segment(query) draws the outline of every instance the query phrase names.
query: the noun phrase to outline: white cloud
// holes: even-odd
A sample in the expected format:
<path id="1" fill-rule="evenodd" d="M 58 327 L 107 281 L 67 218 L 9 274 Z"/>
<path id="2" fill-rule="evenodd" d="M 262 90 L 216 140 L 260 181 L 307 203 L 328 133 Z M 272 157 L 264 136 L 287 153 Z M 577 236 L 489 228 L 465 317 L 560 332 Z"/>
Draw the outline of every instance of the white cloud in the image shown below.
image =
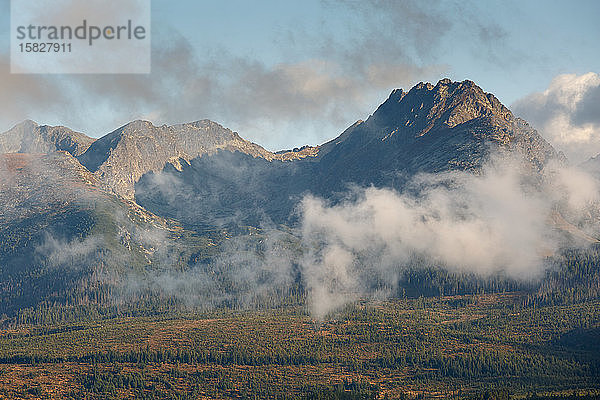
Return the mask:
<path id="1" fill-rule="evenodd" d="M 543 184 L 527 183 L 528 178 L 513 160 L 496 159 L 485 167 L 481 175 L 458 171 L 443 174 L 423 175 L 413 180 L 411 190 L 402 193 L 386 188 L 368 188 L 356 191 L 354 200 L 331 206 L 321 199 L 309 196 L 302 201 L 302 238 L 308 251 L 301 264 L 313 314 L 320 318 L 355 298 L 379 296 L 381 290 L 394 290 L 399 274 L 416 259 L 451 270 L 487 276 L 498 273 L 517 279 L 531 280 L 541 277 L 545 267 L 545 257 L 558 251 L 563 242 L 563 237 L 550 221 L 558 206 L 565 215 L 582 215 L 582 210 L 598 199 L 598 185 L 590 176 L 574 168 L 551 168 Z"/>
<path id="2" fill-rule="evenodd" d="M 597 104 L 600 91 L 600 76 L 596 73 L 590 72 L 582 75 L 566 74 L 555 77 L 544 92 L 531 94 L 517 101 L 512 107 L 515 113 L 532 123 L 535 128 L 554 146 L 565 153 L 571 162 L 578 164 L 600 153 L 600 113 L 594 113 L 593 110 L 599 108 Z"/>

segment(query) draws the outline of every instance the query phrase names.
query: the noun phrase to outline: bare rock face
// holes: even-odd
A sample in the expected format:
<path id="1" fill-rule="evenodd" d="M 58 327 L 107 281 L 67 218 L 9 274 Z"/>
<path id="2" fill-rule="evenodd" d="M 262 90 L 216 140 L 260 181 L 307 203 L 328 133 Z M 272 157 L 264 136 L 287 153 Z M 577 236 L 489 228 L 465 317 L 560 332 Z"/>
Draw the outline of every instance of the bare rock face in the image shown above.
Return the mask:
<path id="1" fill-rule="evenodd" d="M 62 126 L 51 126 L 43 125 L 41 126 L 30 120 L 26 120 L 0 135 L 0 154 L 11 153 L 47 153 L 55 151 L 65 151 L 74 156 L 78 156 L 84 153 L 95 140 L 83 134 Z"/>
<path id="2" fill-rule="evenodd" d="M 471 81 L 453 82 L 448 79 L 442 79 L 434 86 L 429 83 L 420 83 L 406 93 L 400 89 L 394 90 L 386 102 L 381 105 L 373 116 L 375 121 L 383 122 L 389 125 L 395 125 L 406 133 L 411 133 L 417 136 L 422 136 L 435 129 L 451 128 L 474 119 L 486 117 L 495 117 L 497 123 L 504 124 L 512 120 L 512 114 L 492 94 L 486 93 Z"/>
<path id="3" fill-rule="evenodd" d="M 323 187 L 330 187 L 340 180 L 365 184 L 390 184 L 386 177 L 396 171 L 408 176 L 421 172 L 438 172 L 456 169 L 465 170 L 478 170 L 489 157 L 490 152 L 497 150 L 517 153 L 532 171 L 540 171 L 550 159 L 565 159 L 560 154 L 524 121 L 516 117 L 491 94 L 485 92 L 471 81 L 453 82 L 445 78 L 436 84 L 420 83 L 407 92 L 400 89 L 394 90 L 386 101 L 364 122 L 358 121 L 337 138 L 321 146 L 318 158 L 327 171 L 322 177 Z"/>
<path id="4" fill-rule="evenodd" d="M 255 157 L 263 158 L 270 161 L 276 159 L 296 159 L 304 157 L 306 153 L 296 154 L 275 154 L 266 150 L 258 145 L 243 139 L 236 133 L 208 119 L 195 122 L 171 126 L 164 125 L 158 127 L 147 121 L 134 121 L 97 140 L 87 151 L 77 159 L 92 172 L 112 191 L 127 199 L 134 199 L 134 184 L 146 173 L 160 171 L 169 163 L 180 171 L 182 161 L 187 162 L 194 158 L 215 153 L 220 150 L 237 151 Z"/>

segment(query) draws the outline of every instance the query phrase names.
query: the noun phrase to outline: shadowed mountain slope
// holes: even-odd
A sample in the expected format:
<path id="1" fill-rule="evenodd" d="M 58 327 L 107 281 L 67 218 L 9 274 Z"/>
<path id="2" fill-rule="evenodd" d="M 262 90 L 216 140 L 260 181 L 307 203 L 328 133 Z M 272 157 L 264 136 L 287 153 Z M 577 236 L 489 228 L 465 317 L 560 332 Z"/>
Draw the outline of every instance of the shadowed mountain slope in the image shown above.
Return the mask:
<path id="1" fill-rule="evenodd" d="M 365 121 L 358 121 L 336 138 L 322 145 L 309 149 L 312 156 L 283 162 L 263 156 L 240 151 L 230 152 L 218 151 L 204 156 L 200 159 L 187 159 L 176 168 L 171 166 L 142 176 L 135 188 L 135 197 L 137 202 L 155 213 L 177 219 L 191 227 L 200 227 L 223 223 L 258 223 L 271 220 L 278 223 L 284 223 L 293 217 L 294 206 L 306 192 L 334 200 L 344 195 L 350 185 L 400 188 L 417 173 L 433 173 L 454 170 L 479 170 L 493 151 L 506 152 L 518 156 L 532 173 L 538 173 L 550 159 L 563 160 L 562 156 L 523 120 L 517 118 L 491 94 L 485 92 L 471 81 L 455 82 L 445 79 L 435 85 L 420 83 L 407 92 L 400 89 L 394 90 L 386 101 Z"/>

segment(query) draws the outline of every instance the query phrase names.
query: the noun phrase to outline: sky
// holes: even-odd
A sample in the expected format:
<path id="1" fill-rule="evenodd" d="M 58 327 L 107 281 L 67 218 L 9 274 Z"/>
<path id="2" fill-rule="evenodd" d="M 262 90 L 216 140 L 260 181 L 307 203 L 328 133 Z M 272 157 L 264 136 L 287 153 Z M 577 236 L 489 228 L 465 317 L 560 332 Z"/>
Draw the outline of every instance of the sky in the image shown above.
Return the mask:
<path id="1" fill-rule="evenodd" d="M 600 152 L 600 23 L 600 2 L 595 0 L 457 1 L 305 0 L 301 1 L 247 0 L 204 1 L 152 0 L 152 61 L 150 74 L 10 74 L 10 0 L 0 0 L 0 132 L 29 117 L 40 124 L 63 125 L 97 138 L 134 119 L 146 119 L 160 125 L 211 119 L 272 150 L 319 144 L 333 138 L 358 119 L 366 119 L 395 87 L 408 89 L 420 81 L 436 82 L 446 76 L 453 80 L 471 79 L 533 125 L 545 138 L 577 164 Z M 136 62 L 120 57 L 114 62 Z"/>

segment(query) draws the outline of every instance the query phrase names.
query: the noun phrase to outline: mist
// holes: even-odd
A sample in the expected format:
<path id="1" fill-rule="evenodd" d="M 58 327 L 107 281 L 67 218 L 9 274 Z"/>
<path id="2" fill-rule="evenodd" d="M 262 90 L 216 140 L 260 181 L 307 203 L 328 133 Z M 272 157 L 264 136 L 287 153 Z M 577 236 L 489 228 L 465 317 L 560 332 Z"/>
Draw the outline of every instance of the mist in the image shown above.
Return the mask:
<path id="1" fill-rule="evenodd" d="M 230 307 L 238 309 L 279 306 L 297 294 L 305 296 L 308 311 L 317 320 L 327 319 L 342 307 L 358 299 L 383 299 L 398 295 L 401 278 L 410 268 L 441 268 L 459 276 L 502 277 L 527 283 L 540 281 L 549 265 L 548 258 L 559 255 L 563 247 L 585 247 L 597 241 L 599 215 L 598 210 L 600 187 L 596 179 L 582 170 L 557 163 L 547 165 L 541 174 L 532 174 L 520 161 L 497 153 L 478 171 L 457 171 L 416 175 L 400 190 L 383 187 L 351 187 L 342 201 L 334 202 L 306 193 L 295 207 L 296 223 L 291 227 L 276 225 L 267 214 L 257 228 L 245 227 L 243 216 L 230 214 L 227 225 L 241 227 L 237 232 L 217 234 L 216 239 L 134 219 L 126 206 L 108 209 L 87 196 L 98 218 L 106 218 L 103 230 L 68 236 L 47 230 L 35 251 L 36 262 L 58 271 L 91 271 L 90 280 L 113 287 L 111 301 L 122 304 L 156 295 L 160 299 L 171 299 L 181 306 L 197 309 Z M 86 190 L 64 191 L 52 190 L 38 200 L 59 204 L 85 198 Z M 34 160 L 29 167 L 40 182 L 57 180 L 44 162 Z M 158 175 L 154 184 L 175 190 L 173 200 L 179 192 L 186 196 L 186 181 L 160 180 Z M 264 197 L 267 192 L 251 179 L 244 188 L 250 199 Z M 18 212 L 7 204 L 3 208 L 6 217 Z M 185 211 L 201 213 L 206 203 L 199 203 L 197 208 Z M 0 178 L 7 175 L 0 163 Z M 206 223 L 223 222 L 220 217 Z M 34 206 L 47 209 L 49 204 Z M 202 202 L 218 200 L 209 197 Z"/>
<path id="2" fill-rule="evenodd" d="M 382 299 L 398 294 L 401 277 L 410 268 L 442 268 L 458 276 L 499 277 L 529 284 L 539 281 L 544 275 L 551 257 L 559 255 L 562 248 L 587 246 L 596 241 L 598 230 L 597 206 L 600 199 L 598 182 L 592 176 L 577 168 L 555 163 L 548 164 L 541 174 L 534 173 L 520 160 L 503 153 L 495 153 L 479 171 L 457 171 L 416 175 L 400 190 L 383 187 L 350 187 L 343 200 L 335 203 L 306 192 L 294 209 L 297 223 L 286 232 L 265 215 L 261 230 L 242 232 L 215 244 L 215 254 L 203 261 L 180 268 L 166 266 L 146 276 L 140 284 L 136 276 L 129 276 L 133 288 L 146 287 L 177 299 L 190 307 L 209 308 L 223 306 L 243 308 L 278 304 L 297 284 L 303 288 L 311 316 L 321 320 L 355 299 Z M 211 216 L 209 211 L 222 209 L 219 199 L 197 193 L 183 180 L 168 174 L 152 176 L 152 192 L 168 193 L 169 203 L 186 201 L 185 218 L 204 220 L 208 223 L 224 222 L 223 217 Z M 259 179 L 244 179 L 244 198 L 249 204 L 269 193 Z M 228 226 L 243 226 L 248 223 L 241 214 L 227 215 Z M 156 240 L 157 254 L 167 251 L 160 248 L 173 245 L 165 240 Z M 234 167 L 219 163 L 220 170 L 228 171 Z M 190 196 L 201 198 L 201 202 L 192 202 Z M 174 263 L 165 258 L 160 264 Z M 237 171 L 223 174 L 232 177 Z"/>
<path id="3" fill-rule="evenodd" d="M 572 162 L 579 164 L 600 153 L 600 115 L 598 108 L 600 93 L 600 77 L 595 71 L 579 75 L 573 74 L 564 74 L 554 77 L 546 89 L 542 92 L 530 94 L 517 101 L 511 107 L 516 114 L 521 116 L 533 124 L 550 143 L 558 150 L 563 151 Z"/>
<path id="4" fill-rule="evenodd" d="M 544 180 L 536 180 L 521 168 L 517 160 L 495 157 L 477 174 L 458 171 L 436 174 L 417 175 L 401 193 L 392 189 L 371 187 L 352 190 L 349 200 L 333 205 L 322 199 L 307 195 L 300 205 L 302 217 L 301 227 L 303 244 L 307 250 L 301 262 L 303 278 L 308 291 L 311 313 L 318 318 L 323 318 L 333 311 L 357 298 L 377 298 L 388 293 L 395 293 L 398 279 L 403 269 L 415 265 L 414 260 L 425 260 L 427 264 L 459 273 L 473 273 L 484 278 L 495 274 L 523 281 L 539 280 L 547 267 L 546 258 L 557 254 L 562 246 L 586 246 L 590 241 L 571 237 L 559 229 L 551 218 L 554 213 L 576 216 L 598 201 L 598 185 L 594 179 L 580 170 L 555 165 L 549 166 Z M 587 225 L 595 234 L 598 227 Z"/>
<path id="5" fill-rule="evenodd" d="M 44 265 L 50 268 L 59 268 L 64 271 L 65 268 L 78 270 L 97 261 L 98 253 L 103 239 L 99 236 L 89 236 L 83 239 L 76 239 L 68 240 L 56 236 L 48 232 L 44 232 L 44 241 L 35 249 L 35 256 L 43 261 Z"/>

